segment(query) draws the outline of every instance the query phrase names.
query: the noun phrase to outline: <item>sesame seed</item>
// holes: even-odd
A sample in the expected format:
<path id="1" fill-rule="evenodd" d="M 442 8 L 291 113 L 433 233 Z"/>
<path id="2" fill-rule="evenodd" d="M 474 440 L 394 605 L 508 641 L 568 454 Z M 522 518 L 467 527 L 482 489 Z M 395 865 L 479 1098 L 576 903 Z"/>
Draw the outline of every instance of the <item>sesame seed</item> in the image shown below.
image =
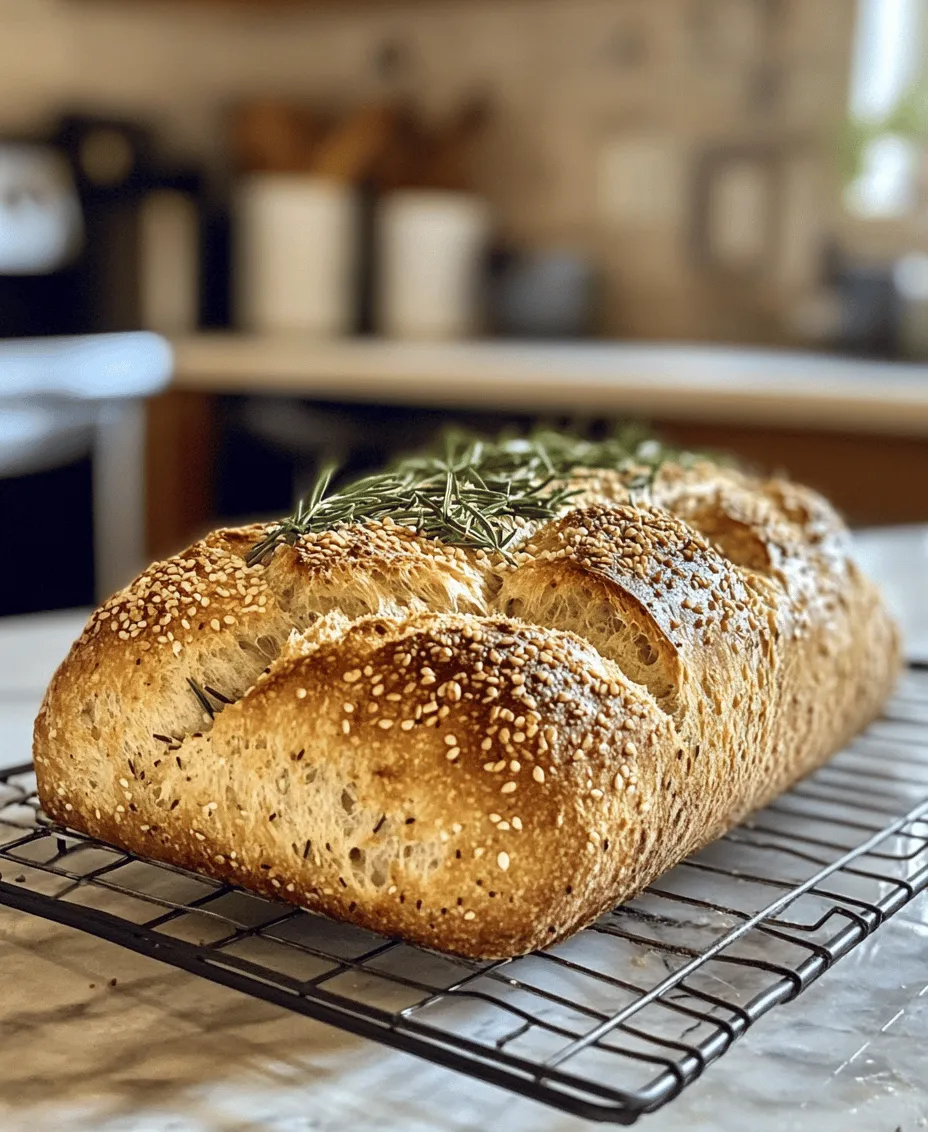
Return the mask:
<path id="1" fill-rule="evenodd" d="M 457 745 L 457 740 L 454 735 L 448 734 L 450 735 L 446 735 L 444 741 L 447 746 L 453 747 Z"/>
<path id="2" fill-rule="evenodd" d="M 408 731 L 412 729 L 415 725 L 415 721 L 410 719 L 406 719 L 401 722 L 400 726 L 402 731 Z"/>
<path id="3" fill-rule="evenodd" d="M 351 714 L 354 710 L 354 704 L 346 702 L 343 705 L 343 710 L 347 713 Z"/>
<path id="4" fill-rule="evenodd" d="M 344 673 L 342 677 L 343 681 L 347 683 L 354 683 L 361 679 L 362 674 L 359 669 L 354 669 Z"/>
<path id="5" fill-rule="evenodd" d="M 539 766 L 534 766 L 532 774 L 534 780 L 539 783 L 544 783 L 545 779 L 545 771 Z"/>
<path id="6" fill-rule="evenodd" d="M 514 781 L 509 781 L 504 783 L 500 790 L 500 793 L 505 794 L 513 793 L 517 789 L 517 785 Z"/>
<path id="7" fill-rule="evenodd" d="M 499 868 L 504 871 L 508 870 L 510 862 L 510 856 L 505 852 L 500 852 L 497 857 L 497 863 Z"/>
<path id="8" fill-rule="evenodd" d="M 345 735 L 349 734 L 351 730 L 351 726 L 349 720 L 342 720 L 342 730 Z"/>
<path id="9" fill-rule="evenodd" d="M 498 822 L 497 829 L 503 831 L 510 831 L 510 823 L 505 820 Z"/>
<path id="10" fill-rule="evenodd" d="M 514 829 L 521 831 L 523 827 L 521 820 L 518 816 L 511 817 L 511 823 Z"/>
<path id="11" fill-rule="evenodd" d="M 489 820 L 493 823 L 497 823 L 501 820 L 501 816 L 496 813 L 489 813 Z"/>
<path id="12" fill-rule="evenodd" d="M 459 756 L 461 752 L 459 747 L 454 747 L 449 749 L 446 753 L 446 759 L 449 761 L 455 761 Z"/>
<path id="13" fill-rule="evenodd" d="M 381 718 L 378 722 L 379 727 L 384 730 L 388 730 L 393 727 L 394 723 L 392 719 L 385 718 Z"/>
<path id="14" fill-rule="evenodd" d="M 307 690 L 301 687 L 296 690 L 296 698 L 301 699 L 306 698 L 307 694 Z"/>
<path id="15" fill-rule="evenodd" d="M 476 914 L 473 910 L 469 910 L 465 912 L 463 918 L 468 921 L 475 919 Z"/>

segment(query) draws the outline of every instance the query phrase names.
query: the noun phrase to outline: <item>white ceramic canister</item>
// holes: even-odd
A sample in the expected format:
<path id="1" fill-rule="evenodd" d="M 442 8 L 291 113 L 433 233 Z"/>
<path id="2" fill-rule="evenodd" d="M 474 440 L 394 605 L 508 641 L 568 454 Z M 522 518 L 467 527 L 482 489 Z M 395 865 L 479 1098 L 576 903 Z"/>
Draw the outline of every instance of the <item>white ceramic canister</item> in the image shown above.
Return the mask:
<path id="1" fill-rule="evenodd" d="M 350 184 L 309 175 L 272 173 L 249 175 L 239 185 L 236 206 L 236 316 L 241 327 L 256 333 L 299 332 L 318 337 L 337 337 L 351 332 L 356 317 L 359 240 L 359 213 L 356 193 Z"/>
<path id="2" fill-rule="evenodd" d="M 386 196 L 379 207 L 377 221 L 377 323 L 379 332 L 393 338 L 429 340 L 458 339 L 473 336 L 482 330 L 486 258 L 492 231 L 492 216 L 488 202 L 477 196 L 459 192 L 404 190 Z"/>

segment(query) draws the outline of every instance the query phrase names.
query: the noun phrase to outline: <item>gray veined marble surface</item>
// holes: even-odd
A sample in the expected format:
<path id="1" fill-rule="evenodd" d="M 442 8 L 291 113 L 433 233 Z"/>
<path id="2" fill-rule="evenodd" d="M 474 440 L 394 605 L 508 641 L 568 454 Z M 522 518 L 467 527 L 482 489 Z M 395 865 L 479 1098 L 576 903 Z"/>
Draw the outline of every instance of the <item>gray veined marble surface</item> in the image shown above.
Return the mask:
<path id="1" fill-rule="evenodd" d="M 368 1130 L 461 1132 L 473 1129 L 549 1132 L 594 1126 L 465 1077 L 269 1006 L 76 932 L 10 910 L 0 910 L 0 1123 L 1 1132 L 284 1132 Z M 806 1132 L 909 1132 L 928 1127 L 928 899 L 918 898 L 794 1001 L 769 1013 L 692 1087 L 659 1113 L 641 1119 L 645 1132 Z M 81 623 L 80 615 L 50 615 L 0 624 L 0 757 L 6 765 L 27 759 L 29 730 L 42 686 Z M 908 631 L 910 648 L 928 656 L 928 531 L 913 529 L 869 535 L 859 541 L 859 557 L 882 580 Z"/>

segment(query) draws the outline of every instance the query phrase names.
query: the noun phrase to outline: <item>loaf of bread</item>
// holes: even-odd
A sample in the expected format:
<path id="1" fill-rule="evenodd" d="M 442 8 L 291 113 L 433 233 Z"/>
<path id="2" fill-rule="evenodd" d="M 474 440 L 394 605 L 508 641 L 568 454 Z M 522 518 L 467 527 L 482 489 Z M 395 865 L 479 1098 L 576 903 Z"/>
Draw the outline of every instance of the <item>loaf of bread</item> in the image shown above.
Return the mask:
<path id="1" fill-rule="evenodd" d="M 272 530 L 261 526 L 218 531 L 168 561 L 155 564 L 96 611 L 52 680 L 35 726 L 35 763 L 41 802 L 52 819 L 95 838 L 418 944 L 470 957 L 509 957 L 559 941 L 643 887 L 821 764 L 880 710 L 899 669 L 898 635 L 875 589 L 849 558 L 846 530 L 829 505 L 811 490 L 695 459 L 597 468 L 586 465 L 524 498 L 547 500 L 536 518 L 497 507 L 479 529 L 507 530 L 505 541 L 452 525 L 444 541 L 428 525 L 367 510 L 320 529 L 318 518 Z"/>

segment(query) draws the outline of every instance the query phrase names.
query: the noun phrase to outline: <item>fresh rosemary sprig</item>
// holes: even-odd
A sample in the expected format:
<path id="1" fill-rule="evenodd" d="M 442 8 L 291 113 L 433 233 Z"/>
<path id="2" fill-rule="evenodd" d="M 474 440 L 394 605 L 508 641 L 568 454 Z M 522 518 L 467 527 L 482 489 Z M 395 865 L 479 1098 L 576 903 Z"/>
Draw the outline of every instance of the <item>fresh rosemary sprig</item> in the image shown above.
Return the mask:
<path id="1" fill-rule="evenodd" d="M 630 428 L 604 441 L 587 441 L 556 432 L 540 431 L 528 436 L 489 440 L 453 432 L 445 435 L 441 453 L 430 452 L 405 458 L 383 472 L 369 475 L 328 494 L 334 468 L 325 468 L 309 496 L 300 502 L 294 514 L 278 523 L 247 555 L 247 564 L 258 563 L 280 542 L 293 543 L 307 533 L 320 532 L 341 525 L 387 518 L 451 545 L 479 548 L 504 554 L 526 521 L 553 519 L 578 492 L 563 481 L 577 468 L 618 470 L 626 475 L 630 491 L 649 490 L 662 463 L 684 455 Z"/>

